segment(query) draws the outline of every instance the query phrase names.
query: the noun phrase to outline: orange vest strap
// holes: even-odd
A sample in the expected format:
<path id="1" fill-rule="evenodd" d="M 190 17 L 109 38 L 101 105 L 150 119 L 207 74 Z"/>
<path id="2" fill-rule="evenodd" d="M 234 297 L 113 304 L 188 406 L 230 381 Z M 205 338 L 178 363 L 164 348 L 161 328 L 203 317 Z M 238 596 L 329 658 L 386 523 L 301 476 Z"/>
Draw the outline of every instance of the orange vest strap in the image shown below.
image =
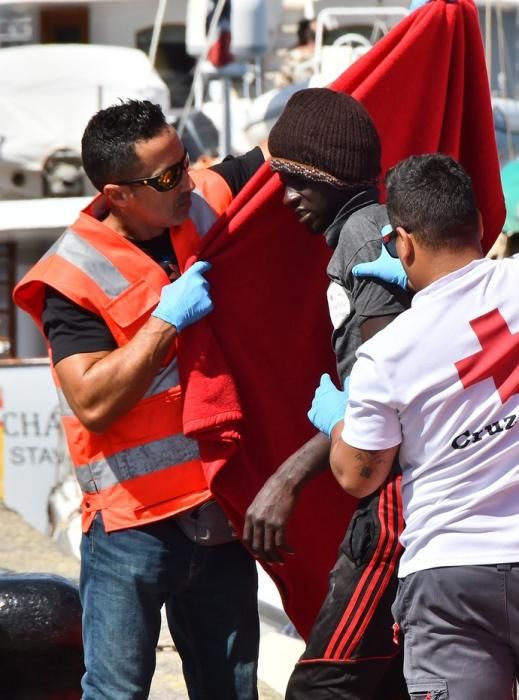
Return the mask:
<path id="1" fill-rule="evenodd" d="M 199 249 L 201 240 L 212 226 L 219 216 L 226 210 L 232 199 L 232 192 L 227 182 L 217 173 L 208 169 L 190 171 L 190 175 L 195 184 L 196 188 L 192 195 L 192 201 L 190 218 L 178 226 L 172 227 L 170 232 L 172 242 L 181 272 L 185 270 L 188 259 L 197 254 Z"/>
<path id="2" fill-rule="evenodd" d="M 195 184 L 197 189 L 218 215 L 222 214 L 226 209 L 233 198 L 232 192 L 226 180 L 216 172 L 210 169 L 191 170 L 190 175 Z"/>

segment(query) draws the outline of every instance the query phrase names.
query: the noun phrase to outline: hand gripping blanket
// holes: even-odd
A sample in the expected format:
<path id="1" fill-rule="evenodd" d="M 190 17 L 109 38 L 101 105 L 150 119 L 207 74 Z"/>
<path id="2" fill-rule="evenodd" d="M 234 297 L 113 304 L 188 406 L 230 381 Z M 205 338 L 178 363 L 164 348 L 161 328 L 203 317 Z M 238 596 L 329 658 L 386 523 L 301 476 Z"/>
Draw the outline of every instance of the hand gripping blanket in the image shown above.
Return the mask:
<path id="1" fill-rule="evenodd" d="M 246 509 L 269 475 L 315 432 L 305 415 L 322 372 L 335 372 L 325 291 L 327 286 L 326 266 L 330 253 L 322 237 L 311 236 L 282 203 L 282 187 L 267 162 L 240 193 L 204 239 L 198 257 L 213 262 L 209 277 L 215 309 L 207 318 L 183 331 L 179 346 L 179 364 L 185 393 L 184 432 L 199 440 L 201 456 L 212 492 L 240 532 Z M 485 227 L 484 246 L 487 251 L 501 229 L 504 211 L 488 84 L 476 8 L 471 0 L 434 0 L 410 14 L 330 86 L 351 94 L 361 101 L 373 117 L 382 139 L 384 170 L 410 154 L 441 151 L 459 159 L 472 177 Z M 267 566 L 281 593 L 286 610 L 300 633 L 306 637 L 326 592 L 327 578 L 356 505 L 327 472 L 305 488 L 288 527 L 287 540 L 296 549 L 284 565 Z"/>

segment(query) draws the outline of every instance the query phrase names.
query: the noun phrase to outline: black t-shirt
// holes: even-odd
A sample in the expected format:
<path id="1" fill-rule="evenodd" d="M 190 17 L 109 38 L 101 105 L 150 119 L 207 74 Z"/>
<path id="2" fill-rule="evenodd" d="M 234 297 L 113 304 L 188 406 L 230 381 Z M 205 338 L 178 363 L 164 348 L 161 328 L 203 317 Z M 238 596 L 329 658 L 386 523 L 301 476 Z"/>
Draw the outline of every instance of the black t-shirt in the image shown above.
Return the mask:
<path id="1" fill-rule="evenodd" d="M 114 350 L 118 345 L 102 318 L 98 315 L 76 304 L 52 288 L 47 286 L 42 317 L 43 329 L 50 345 L 54 364 L 73 354 Z M 234 196 L 259 168 L 264 161 L 261 149 L 255 148 L 242 156 L 237 157 L 229 156 L 220 163 L 210 167 L 226 180 Z M 167 273 L 175 271 L 177 262 L 171 243 L 169 231 L 165 230 L 159 237 L 146 241 L 132 240 L 132 243 L 148 254 L 155 262 L 159 263 Z"/>
<path id="2" fill-rule="evenodd" d="M 228 156 L 221 162 L 212 166 L 211 169 L 221 175 L 227 182 L 234 196 L 238 193 L 264 162 L 264 157 L 261 148 L 257 147 L 241 156 L 236 157 L 232 156 Z"/>

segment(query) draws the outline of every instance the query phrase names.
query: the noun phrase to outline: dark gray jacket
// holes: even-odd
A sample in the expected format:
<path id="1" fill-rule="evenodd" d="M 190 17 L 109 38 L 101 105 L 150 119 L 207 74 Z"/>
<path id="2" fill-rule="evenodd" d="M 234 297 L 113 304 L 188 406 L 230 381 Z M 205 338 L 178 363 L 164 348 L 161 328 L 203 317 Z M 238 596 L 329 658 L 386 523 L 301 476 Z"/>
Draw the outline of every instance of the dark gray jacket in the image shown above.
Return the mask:
<path id="1" fill-rule="evenodd" d="M 358 263 L 374 261 L 381 253 L 381 228 L 389 223 L 385 206 L 378 203 L 377 190 L 369 190 L 356 195 L 343 206 L 332 223 L 325 232 L 326 241 L 334 252 L 327 269 L 330 280 L 328 299 L 333 327 L 332 342 L 336 356 L 338 372 L 341 382 L 348 376 L 355 361 L 355 353 L 361 343 L 360 326 L 369 318 L 398 314 L 410 306 L 411 295 L 397 286 L 386 283 L 376 278 L 354 278 L 351 269 Z"/>

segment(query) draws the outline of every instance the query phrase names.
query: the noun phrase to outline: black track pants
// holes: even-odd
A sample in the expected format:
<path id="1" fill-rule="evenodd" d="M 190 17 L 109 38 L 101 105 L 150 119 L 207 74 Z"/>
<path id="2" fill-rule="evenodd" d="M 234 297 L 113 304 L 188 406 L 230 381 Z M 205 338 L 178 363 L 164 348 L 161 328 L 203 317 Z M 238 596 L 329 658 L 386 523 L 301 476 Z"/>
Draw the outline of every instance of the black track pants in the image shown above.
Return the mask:
<path id="1" fill-rule="evenodd" d="M 391 607 L 395 599 L 398 582 L 396 574 L 401 550 L 398 538 L 403 526 L 402 509 L 400 493 L 400 475 L 392 475 L 380 490 L 361 502 L 351 521 L 340 549 L 337 562 L 330 575 L 328 593 L 314 624 L 304 653 L 294 669 L 287 688 L 286 700 L 398 700 L 408 698 L 402 671 L 402 657 L 400 649 L 393 640 L 393 622 Z"/>

